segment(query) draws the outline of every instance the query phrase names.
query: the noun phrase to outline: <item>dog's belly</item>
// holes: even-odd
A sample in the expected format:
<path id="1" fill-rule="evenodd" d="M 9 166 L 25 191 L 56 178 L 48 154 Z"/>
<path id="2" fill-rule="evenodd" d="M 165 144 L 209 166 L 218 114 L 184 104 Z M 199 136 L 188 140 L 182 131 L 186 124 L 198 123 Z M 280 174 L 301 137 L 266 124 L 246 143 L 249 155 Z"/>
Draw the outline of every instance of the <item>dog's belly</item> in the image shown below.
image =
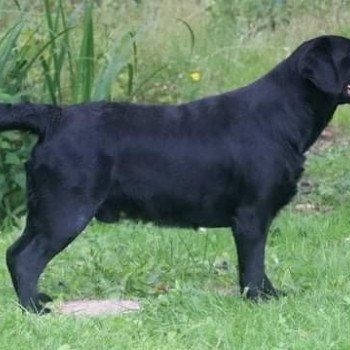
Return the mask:
<path id="1" fill-rule="evenodd" d="M 150 198 L 146 198 L 141 196 L 130 196 L 113 194 L 102 204 L 96 216 L 97 219 L 104 222 L 114 222 L 118 221 L 120 217 L 147 222 L 150 221 L 158 225 L 195 228 L 200 227 L 226 227 L 231 226 L 233 214 L 231 210 L 232 201 L 225 198 L 207 198 L 203 197 L 201 201 L 189 201 L 188 199 L 164 195 L 154 196 Z"/>
<path id="2" fill-rule="evenodd" d="M 223 227 L 230 226 L 232 222 L 231 216 L 224 212 L 216 209 L 206 210 L 200 207 L 189 207 L 184 204 L 180 209 L 180 203 L 175 203 L 169 200 L 167 202 L 166 206 L 161 199 L 158 203 L 156 199 L 150 206 L 149 202 L 146 206 L 140 206 L 131 208 L 130 205 L 126 207 L 124 212 L 126 217 L 140 219 L 144 221 L 151 221 L 159 225 L 196 228 L 199 227 Z"/>
<path id="3" fill-rule="evenodd" d="M 126 139 L 118 140 L 118 153 L 114 160 L 111 189 L 107 199 L 103 202 L 103 216 L 109 219 L 117 214 L 110 215 L 108 207 L 114 212 L 119 212 L 121 216 L 172 226 L 191 227 L 201 226 L 208 227 L 216 227 L 231 226 L 232 212 L 238 197 L 238 183 L 234 180 L 232 172 L 232 161 L 223 141 L 214 141 L 210 139 L 191 141 L 188 135 L 181 138 L 167 137 L 161 134 L 155 134 L 152 139 L 135 135 Z"/>

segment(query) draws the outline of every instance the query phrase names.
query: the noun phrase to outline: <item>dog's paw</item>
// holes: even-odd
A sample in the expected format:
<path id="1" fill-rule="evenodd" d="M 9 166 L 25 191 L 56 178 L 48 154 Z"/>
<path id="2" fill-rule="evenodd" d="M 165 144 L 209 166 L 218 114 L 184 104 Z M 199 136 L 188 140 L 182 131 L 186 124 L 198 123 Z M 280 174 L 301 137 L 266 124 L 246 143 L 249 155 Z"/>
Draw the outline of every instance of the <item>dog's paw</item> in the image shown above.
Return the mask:
<path id="1" fill-rule="evenodd" d="M 40 316 L 49 314 L 53 311 L 49 308 L 45 307 L 41 307 L 40 309 L 35 311 L 35 313 L 39 315 Z"/>
<path id="2" fill-rule="evenodd" d="M 27 312 L 32 313 L 39 315 L 43 315 L 51 313 L 51 309 L 48 308 L 39 303 L 35 303 L 31 302 L 30 305 L 28 305 L 22 306 L 23 310 L 23 312 Z"/>
<path id="3" fill-rule="evenodd" d="M 277 289 L 276 288 L 274 297 L 278 299 L 281 298 L 286 297 L 288 295 L 285 291 Z"/>
<path id="4" fill-rule="evenodd" d="M 280 290 L 277 290 L 273 288 L 266 289 L 255 287 L 245 287 L 242 292 L 243 297 L 244 297 L 251 301 L 256 303 L 268 301 L 274 299 L 278 299 L 282 297 L 286 296 L 286 293 Z"/>
<path id="5" fill-rule="evenodd" d="M 45 304 L 53 301 L 53 299 L 48 295 L 44 293 L 38 293 L 38 299 L 39 303 Z"/>
<path id="6" fill-rule="evenodd" d="M 32 313 L 40 315 L 44 315 L 50 313 L 51 313 L 51 309 L 45 306 L 46 303 L 52 302 L 52 298 L 49 296 L 43 293 L 38 293 L 36 297 L 37 298 L 31 298 L 29 302 L 25 303 L 21 303 L 23 310 Z"/>

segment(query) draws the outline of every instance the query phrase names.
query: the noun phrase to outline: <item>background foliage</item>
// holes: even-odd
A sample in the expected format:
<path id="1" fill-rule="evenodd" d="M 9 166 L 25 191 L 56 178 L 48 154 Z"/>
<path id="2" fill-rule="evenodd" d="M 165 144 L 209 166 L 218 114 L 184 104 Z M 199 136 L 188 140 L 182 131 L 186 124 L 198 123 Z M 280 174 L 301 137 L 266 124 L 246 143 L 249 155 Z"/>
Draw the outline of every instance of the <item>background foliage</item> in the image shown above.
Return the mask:
<path id="1" fill-rule="evenodd" d="M 50 264 L 41 281 L 41 288 L 56 298 L 55 307 L 63 300 L 82 298 L 134 298 L 142 304 L 142 311 L 121 317 L 102 317 L 93 319 L 56 315 L 40 318 L 24 314 L 18 308 L 9 275 L 4 263 L 0 264 L 0 349 L 7 349 L 199 349 L 349 349 L 350 309 L 349 237 L 350 211 L 349 107 L 340 107 L 328 133 L 310 152 L 299 193 L 274 222 L 269 239 L 266 267 L 275 285 L 289 293 L 286 298 L 261 305 L 251 305 L 238 297 L 236 262 L 231 234 L 227 229 L 200 230 L 168 229 L 128 221 L 109 226 L 93 222 L 82 235 Z M 302 42 L 314 36 L 329 33 L 350 36 L 350 2 L 346 0 L 323 1 L 319 0 L 98 0 L 89 2 L 81 0 L 0 0 L 0 102 L 28 101 L 66 104 L 98 99 L 107 99 L 154 103 L 178 103 L 226 91 L 248 83 L 264 74 Z M 18 236 L 20 230 L 9 223 L 24 224 L 23 164 L 36 139 L 24 133 L 8 132 L 0 134 L 0 218 L 7 224 L 0 229 L 0 256 L 4 258 L 6 249 Z"/>

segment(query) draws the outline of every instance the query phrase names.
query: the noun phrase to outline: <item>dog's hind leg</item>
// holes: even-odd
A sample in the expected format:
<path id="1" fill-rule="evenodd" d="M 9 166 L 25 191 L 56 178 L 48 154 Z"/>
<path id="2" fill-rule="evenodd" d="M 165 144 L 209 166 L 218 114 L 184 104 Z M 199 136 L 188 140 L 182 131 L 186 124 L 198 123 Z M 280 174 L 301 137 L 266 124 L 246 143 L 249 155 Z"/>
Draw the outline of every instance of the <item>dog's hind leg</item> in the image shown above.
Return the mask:
<path id="1" fill-rule="evenodd" d="M 47 295 L 39 293 L 37 288 L 39 277 L 51 259 L 71 243 L 85 227 L 94 215 L 98 206 L 98 199 L 102 194 L 94 193 L 91 187 L 76 186 L 66 175 L 51 171 L 47 168 L 36 170 L 29 164 L 27 168 L 28 210 L 26 227 L 22 235 L 7 251 L 7 263 L 13 283 L 21 305 L 28 310 L 40 313 L 44 313 L 50 311 L 41 304 L 51 299 Z"/>
<path id="2" fill-rule="evenodd" d="M 7 263 L 13 283 L 15 289 L 19 299 L 21 306 L 30 311 L 41 313 L 49 312 L 50 311 L 41 304 L 51 300 L 51 298 L 45 294 L 39 293 L 37 288 L 39 277 L 51 259 L 66 247 L 84 228 L 93 216 L 94 213 L 91 207 L 74 205 L 67 201 L 60 207 L 51 206 L 47 203 L 48 207 L 38 216 L 30 207 L 28 212 L 27 224 L 23 234 L 7 251 Z"/>
<path id="3" fill-rule="evenodd" d="M 240 208 L 237 212 L 236 219 L 233 226 L 233 232 L 237 250 L 238 258 L 240 286 L 242 293 L 246 295 L 249 299 L 255 300 L 264 299 L 271 297 L 278 297 L 277 293 L 272 284 L 266 276 L 264 264 L 265 256 L 265 248 L 268 228 L 271 220 L 266 212 L 266 208 L 252 207 Z"/>
<path id="4" fill-rule="evenodd" d="M 55 158 L 56 150 L 45 147 L 37 150 L 26 165 L 27 177 L 27 184 L 28 210 L 26 227 L 22 235 L 7 251 L 7 263 L 20 304 L 27 310 L 42 313 L 50 311 L 41 304 L 51 300 L 48 296 L 38 292 L 38 282 L 41 274 L 51 259 L 60 252 L 79 235 L 96 213 L 99 206 L 107 197 L 109 188 L 110 164 L 99 167 L 90 163 L 90 159 L 80 158 L 79 167 L 71 158 Z M 98 170 L 94 172 L 89 172 L 93 165 Z"/>

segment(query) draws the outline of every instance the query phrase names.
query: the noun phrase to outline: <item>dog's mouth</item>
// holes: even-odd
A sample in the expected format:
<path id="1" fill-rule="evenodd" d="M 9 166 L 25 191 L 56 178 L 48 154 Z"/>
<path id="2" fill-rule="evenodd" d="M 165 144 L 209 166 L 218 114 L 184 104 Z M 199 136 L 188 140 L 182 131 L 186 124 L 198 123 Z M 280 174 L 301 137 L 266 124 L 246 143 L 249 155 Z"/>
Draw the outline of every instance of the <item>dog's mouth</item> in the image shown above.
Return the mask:
<path id="1" fill-rule="evenodd" d="M 345 87 L 345 92 L 348 97 L 350 97 L 350 84 L 347 84 Z"/>

